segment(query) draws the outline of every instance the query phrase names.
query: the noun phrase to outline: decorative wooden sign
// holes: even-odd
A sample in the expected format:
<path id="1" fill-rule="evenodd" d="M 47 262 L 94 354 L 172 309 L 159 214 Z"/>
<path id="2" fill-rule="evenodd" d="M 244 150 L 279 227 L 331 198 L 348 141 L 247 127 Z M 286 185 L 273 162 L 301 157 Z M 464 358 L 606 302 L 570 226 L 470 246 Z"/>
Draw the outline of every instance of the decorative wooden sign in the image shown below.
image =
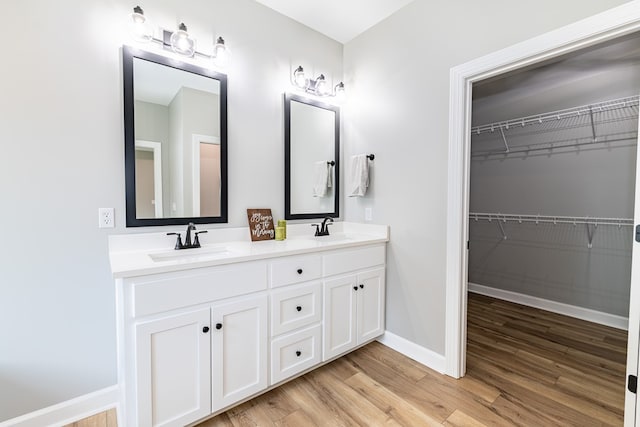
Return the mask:
<path id="1" fill-rule="evenodd" d="M 275 239 L 275 231 L 273 217 L 270 209 L 247 209 L 247 214 L 251 239 L 253 241 L 270 240 Z"/>

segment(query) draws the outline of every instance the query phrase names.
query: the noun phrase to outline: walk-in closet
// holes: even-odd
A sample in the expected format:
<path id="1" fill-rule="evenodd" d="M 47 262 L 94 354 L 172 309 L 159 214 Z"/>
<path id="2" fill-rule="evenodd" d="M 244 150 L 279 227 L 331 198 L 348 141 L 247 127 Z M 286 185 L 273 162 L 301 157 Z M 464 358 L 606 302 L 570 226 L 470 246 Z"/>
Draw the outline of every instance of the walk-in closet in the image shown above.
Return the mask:
<path id="1" fill-rule="evenodd" d="M 474 84 L 473 89 L 470 177 L 468 279 L 469 283 L 467 369 L 522 387 L 522 394 L 534 391 L 526 384 L 540 384 L 539 398 L 559 401 L 583 415 L 593 408 L 604 409 L 594 417 L 604 424 L 621 424 L 624 402 L 624 386 L 633 232 L 640 83 L 640 35 L 635 35 L 592 47 L 562 57 Z M 593 393 L 594 386 L 603 392 Z"/>

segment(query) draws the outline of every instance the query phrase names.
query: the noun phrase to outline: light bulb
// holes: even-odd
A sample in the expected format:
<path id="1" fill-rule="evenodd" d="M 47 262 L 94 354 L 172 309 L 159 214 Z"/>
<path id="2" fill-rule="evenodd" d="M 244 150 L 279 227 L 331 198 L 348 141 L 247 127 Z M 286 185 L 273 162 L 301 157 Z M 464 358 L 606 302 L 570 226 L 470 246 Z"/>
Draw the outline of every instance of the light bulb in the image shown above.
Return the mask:
<path id="1" fill-rule="evenodd" d="M 149 21 L 145 16 L 143 10 L 138 5 L 133 10 L 133 12 L 130 16 L 129 25 L 129 31 L 131 35 L 136 41 L 141 42 L 150 42 L 153 38 L 153 29 Z"/>
<path id="2" fill-rule="evenodd" d="M 304 70 L 302 66 L 298 66 L 293 75 L 294 77 L 294 84 L 300 88 L 304 88 L 306 85 L 306 79 L 304 74 Z"/>
<path id="3" fill-rule="evenodd" d="M 316 81 L 316 86 L 315 88 L 317 95 L 323 96 L 327 95 L 327 83 L 323 74 L 320 74 Z"/>
<path id="4" fill-rule="evenodd" d="M 222 37 L 218 37 L 216 42 L 214 46 L 214 51 L 212 57 L 214 64 L 220 67 L 224 67 L 229 64 L 230 58 L 230 52 L 226 45 L 224 40 Z"/>
<path id="5" fill-rule="evenodd" d="M 346 98 L 346 94 L 344 84 L 345 83 L 341 82 L 334 88 L 334 94 L 336 97 L 338 101 L 342 101 Z"/>
<path id="6" fill-rule="evenodd" d="M 195 51 L 195 40 L 189 37 L 185 23 L 181 23 L 178 30 L 171 34 L 170 43 L 173 51 L 179 54 L 190 57 L 194 55 Z"/>

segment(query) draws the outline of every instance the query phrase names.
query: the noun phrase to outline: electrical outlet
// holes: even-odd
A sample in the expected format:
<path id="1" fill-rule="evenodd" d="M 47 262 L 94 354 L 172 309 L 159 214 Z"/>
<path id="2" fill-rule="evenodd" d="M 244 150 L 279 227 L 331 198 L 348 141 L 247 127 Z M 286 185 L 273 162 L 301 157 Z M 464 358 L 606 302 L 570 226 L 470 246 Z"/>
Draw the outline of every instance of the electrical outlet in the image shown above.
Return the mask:
<path id="1" fill-rule="evenodd" d="M 99 228 L 115 228 L 114 208 L 99 208 L 99 225 L 98 223 Z"/>
<path id="2" fill-rule="evenodd" d="M 365 207 L 365 221 L 372 221 L 373 219 L 373 214 L 372 209 L 371 207 L 367 207 L 366 209 Z"/>

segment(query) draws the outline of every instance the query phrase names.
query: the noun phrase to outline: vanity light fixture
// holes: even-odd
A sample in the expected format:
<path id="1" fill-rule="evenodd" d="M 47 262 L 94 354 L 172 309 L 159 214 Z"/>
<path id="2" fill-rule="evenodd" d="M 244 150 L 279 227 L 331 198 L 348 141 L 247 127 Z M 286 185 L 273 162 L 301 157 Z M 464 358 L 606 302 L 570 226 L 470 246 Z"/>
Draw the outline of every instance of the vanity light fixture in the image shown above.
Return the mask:
<path id="1" fill-rule="evenodd" d="M 213 47 L 213 53 L 210 55 L 196 51 L 196 40 L 188 33 L 187 26 L 182 22 L 176 31 L 172 32 L 165 30 L 162 31 L 162 39 L 155 38 L 154 35 L 153 27 L 140 6 L 135 6 L 129 20 L 129 30 L 133 39 L 139 42 L 154 42 L 162 45 L 164 49 L 170 50 L 183 56 L 190 57 L 200 57 L 212 60 L 215 65 L 219 67 L 224 67 L 229 63 L 230 57 L 230 52 L 222 37 L 217 37 L 216 41 Z"/>
<path id="2" fill-rule="evenodd" d="M 324 75 L 320 74 L 316 79 L 307 79 L 305 76 L 303 66 L 298 66 L 294 72 L 292 81 L 293 85 L 311 94 L 322 97 L 332 96 L 333 97 L 344 98 L 345 94 L 345 87 L 343 82 L 338 83 L 334 88 L 333 91 L 330 92 L 328 83 Z"/>
<path id="3" fill-rule="evenodd" d="M 140 6 L 136 6 L 133 10 L 133 12 L 130 16 L 129 26 L 131 35 L 136 41 L 143 42 L 150 42 L 153 38 L 153 30 L 152 26 L 147 18 L 144 14 L 143 10 Z"/>

